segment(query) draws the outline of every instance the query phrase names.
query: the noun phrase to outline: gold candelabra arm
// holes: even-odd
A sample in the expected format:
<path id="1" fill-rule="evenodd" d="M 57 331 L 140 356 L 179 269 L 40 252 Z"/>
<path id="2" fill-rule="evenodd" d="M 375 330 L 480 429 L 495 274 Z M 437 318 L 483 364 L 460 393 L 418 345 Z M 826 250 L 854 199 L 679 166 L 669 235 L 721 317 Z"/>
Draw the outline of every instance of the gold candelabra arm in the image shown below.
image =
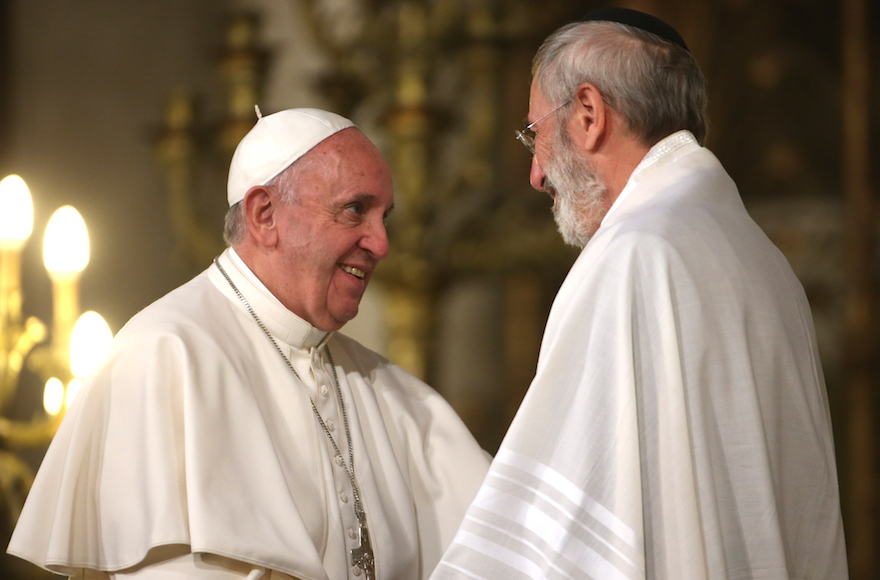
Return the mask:
<path id="1" fill-rule="evenodd" d="M 72 375 L 69 365 L 69 357 L 62 361 L 55 356 L 56 349 L 50 345 L 41 345 L 35 347 L 27 359 L 29 370 L 37 375 L 44 381 L 52 377 L 56 377 L 63 382 L 71 379 Z"/>
<path id="2" fill-rule="evenodd" d="M 254 125 L 255 121 L 254 105 L 260 103 L 262 82 L 267 58 L 266 52 L 257 46 L 259 27 L 258 19 L 252 14 L 236 14 L 230 19 L 226 31 L 226 46 L 220 61 L 220 72 L 227 89 L 226 117 L 222 125 L 221 143 L 225 154 L 231 156 L 238 144 Z"/>
<path id="3" fill-rule="evenodd" d="M 0 258 L 0 411 L 4 410 L 15 392 L 24 362 L 36 345 L 46 338 L 46 327 L 37 319 L 31 316 L 22 325 L 20 271 L 20 254 L 18 250 L 3 249 Z"/>
<path id="4" fill-rule="evenodd" d="M 175 95 L 170 99 L 166 111 L 165 127 L 157 145 L 157 150 L 160 160 L 165 167 L 168 202 L 173 225 L 178 239 L 188 257 L 198 264 L 208 262 L 222 250 L 222 243 L 218 234 L 212 230 L 199 216 L 195 205 L 193 179 L 195 155 L 194 103 L 192 98 L 186 95 Z"/>
<path id="5" fill-rule="evenodd" d="M 26 359 L 28 366 L 45 378 L 52 376 L 59 376 L 69 380 L 70 372 L 66 356 L 63 361 L 58 359 L 56 355 L 57 348 L 42 347 L 36 346 L 46 338 L 46 326 L 35 317 L 29 317 L 23 326 L 20 321 L 7 319 L 1 330 L 4 337 L 4 348 L 0 353 L 0 403 L 0 409 L 4 408 L 17 390 L 19 378 Z M 14 449 L 43 445 L 52 439 L 64 414 L 40 417 L 39 413 L 29 422 L 16 421 L 0 416 L 0 441 L 5 449 Z M 11 455 L 5 453 L 0 460 L 4 462 L 4 468 L 0 472 L 11 465 Z M 1 481 L 3 497 L 10 497 L 5 488 L 8 482 Z M 13 472 L 7 472 L 12 478 Z"/>
<path id="6" fill-rule="evenodd" d="M 201 268 L 224 249 L 220 227 L 205 215 L 213 214 L 206 209 L 217 207 L 213 191 L 208 204 L 199 194 L 203 189 L 197 179 L 203 159 L 215 153 L 205 150 L 203 137 L 215 133 L 198 122 L 194 96 L 178 93 L 170 98 L 166 109 L 164 123 L 156 145 L 158 156 L 165 172 L 168 207 L 179 246 L 188 261 Z M 264 70 L 267 59 L 266 52 L 257 46 L 258 21 L 252 14 L 238 14 L 231 18 L 226 31 L 226 45 L 220 57 L 219 71 L 227 89 L 228 98 L 224 118 L 218 125 L 219 134 L 215 135 L 226 166 L 237 144 L 255 124 L 254 104 L 259 104 Z"/>
<path id="7" fill-rule="evenodd" d="M 53 276 L 53 298 L 52 357 L 56 365 L 63 369 L 69 369 L 70 361 L 69 346 L 73 328 L 79 315 L 79 293 L 78 274 L 71 276 Z"/>
<path id="8" fill-rule="evenodd" d="M 79 313 L 79 276 L 89 261 L 89 244 L 85 222 L 72 206 L 63 206 L 53 213 L 46 228 L 43 247 L 43 262 L 53 283 L 53 314 L 51 344 L 41 345 L 47 337 L 47 326 L 35 317 L 22 318 L 21 252 L 32 230 L 32 204 L 27 186 L 19 176 L 10 176 L 0 181 L 0 204 L 6 213 L 0 213 L 0 267 L 0 517 L 11 524 L 17 520 L 34 477 L 31 467 L 16 454 L 20 449 L 46 446 L 52 440 L 64 416 L 67 404 L 75 395 L 81 382 L 74 382 L 70 362 L 70 339 L 75 331 L 81 335 L 91 327 L 83 325 L 84 330 L 76 330 Z M 34 411 L 30 419 L 23 419 L 22 409 L 16 408 L 29 397 L 17 399 L 18 389 L 30 382 L 23 375 L 24 365 L 47 383 L 42 398 L 43 408 Z M 100 341 L 87 334 L 79 343 Z M 79 363 L 84 359 L 77 350 Z"/>
<path id="9" fill-rule="evenodd" d="M 21 309 L 22 299 L 20 289 L 20 256 L 19 251 L 0 247 L 0 328 L 8 328 L 12 324 L 21 320 Z M 6 346 L 5 337 L 0 336 L 0 347 Z"/>
<path id="10" fill-rule="evenodd" d="M 0 451 L 0 507 L 4 508 L 10 521 L 17 521 L 23 507 L 25 499 L 34 479 L 34 475 L 31 469 L 20 459 L 12 453 Z"/>
<path id="11" fill-rule="evenodd" d="M 26 320 L 23 330 L 19 324 L 4 325 L 3 330 L 10 342 L 4 340 L 4 344 L 12 343 L 11 349 L 3 348 L 0 352 L 0 391 L 0 410 L 5 407 L 15 390 L 24 362 L 35 346 L 44 340 L 46 336 L 46 326 L 33 316 Z"/>
<path id="12" fill-rule="evenodd" d="M 0 439 L 6 448 L 17 449 L 45 445 L 53 438 L 63 418 L 64 413 L 59 413 L 54 416 L 47 415 L 43 417 L 37 416 L 32 420 L 28 422 L 17 421 L 6 418 L 0 416 Z"/>

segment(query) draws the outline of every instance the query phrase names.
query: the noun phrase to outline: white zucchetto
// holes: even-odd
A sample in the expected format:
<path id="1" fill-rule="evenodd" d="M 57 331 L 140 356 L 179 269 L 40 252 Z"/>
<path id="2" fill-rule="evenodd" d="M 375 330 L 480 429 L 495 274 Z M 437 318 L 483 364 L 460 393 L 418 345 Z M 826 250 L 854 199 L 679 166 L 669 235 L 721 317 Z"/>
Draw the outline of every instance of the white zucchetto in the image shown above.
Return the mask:
<path id="1" fill-rule="evenodd" d="M 247 191 L 253 186 L 264 185 L 323 140 L 343 129 L 356 126 L 352 121 L 334 113 L 312 108 L 287 109 L 267 116 L 260 116 L 257 108 L 258 120 L 256 124 L 237 146 L 230 165 L 227 189 L 228 202 L 230 207 L 243 199 Z"/>

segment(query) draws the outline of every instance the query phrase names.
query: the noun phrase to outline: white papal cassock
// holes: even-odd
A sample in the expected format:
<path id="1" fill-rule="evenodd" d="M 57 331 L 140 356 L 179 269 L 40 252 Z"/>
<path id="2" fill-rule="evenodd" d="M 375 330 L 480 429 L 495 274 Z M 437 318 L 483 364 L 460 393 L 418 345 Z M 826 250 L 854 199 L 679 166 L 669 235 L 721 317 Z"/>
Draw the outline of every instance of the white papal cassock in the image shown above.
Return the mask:
<path id="1" fill-rule="evenodd" d="M 829 410 L 809 306 L 802 288 L 785 259 L 747 214 L 735 186 L 713 154 L 697 144 L 690 132 L 679 132 L 658 143 L 644 159 L 568 275 L 551 309 L 534 380 L 481 488 L 452 544 L 432 578 L 523 579 L 843 579 L 847 574 Z"/>
<path id="2" fill-rule="evenodd" d="M 119 333 L 107 360 L 86 383 L 59 430 L 45 458 L 9 546 L 9 552 L 59 573 L 83 576 L 83 570 L 124 571 L 110 576 L 156 578 L 258 576 L 315 580 L 353 578 L 347 551 L 358 544 L 351 486 L 309 404 L 310 395 L 347 460 L 346 438 L 327 348 L 332 356 L 352 434 L 355 471 L 375 552 L 377 578 L 408 580 L 427 576 L 450 541 L 489 465 L 486 457 L 452 409 L 429 386 L 345 336 L 320 332 L 283 307 L 232 252 L 226 251 L 218 260 L 305 380 L 298 382 L 215 265 L 139 313 Z M 143 565 L 173 555 L 162 564 Z"/>

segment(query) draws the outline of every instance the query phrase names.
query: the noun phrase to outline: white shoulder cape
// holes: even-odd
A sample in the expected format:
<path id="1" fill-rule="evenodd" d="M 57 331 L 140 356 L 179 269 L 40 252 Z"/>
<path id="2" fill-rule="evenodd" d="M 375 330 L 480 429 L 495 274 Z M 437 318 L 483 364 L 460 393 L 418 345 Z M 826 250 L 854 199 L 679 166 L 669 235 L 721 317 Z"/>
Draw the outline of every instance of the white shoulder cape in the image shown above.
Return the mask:
<path id="1" fill-rule="evenodd" d="M 337 499 L 325 497 L 320 460 L 326 443 L 313 415 L 306 392 L 294 383 L 289 370 L 241 304 L 223 293 L 206 271 L 135 316 L 118 334 L 107 362 L 88 380 L 65 419 L 46 456 L 9 545 L 9 552 L 58 573 L 72 574 L 80 567 L 114 572 L 140 563 L 153 547 L 186 543 L 192 551 L 216 554 L 309 580 L 325 580 L 320 558 L 326 542 L 325 502 Z M 429 573 L 450 541 L 484 475 L 489 461 L 454 412 L 429 386 L 350 339 L 336 333 L 328 342 L 335 362 L 351 424 L 358 481 L 366 508 L 379 571 L 383 578 L 412 579 Z M 289 381 L 297 404 L 282 411 L 267 385 L 267 381 Z"/>

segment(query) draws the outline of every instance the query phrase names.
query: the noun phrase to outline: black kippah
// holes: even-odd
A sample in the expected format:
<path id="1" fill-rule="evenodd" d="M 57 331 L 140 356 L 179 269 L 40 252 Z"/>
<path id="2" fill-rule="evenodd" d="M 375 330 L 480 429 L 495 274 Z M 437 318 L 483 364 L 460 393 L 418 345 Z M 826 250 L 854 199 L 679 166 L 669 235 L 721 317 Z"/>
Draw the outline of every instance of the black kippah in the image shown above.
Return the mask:
<path id="1" fill-rule="evenodd" d="M 658 18 L 636 10 L 612 7 L 613 8 L 603 8 L 592 11 L 582 18 L 581 21 L 604 21 L 620 23 L 654 34 L 675 44 L 687 51 L 690 52 L 684 40 L 675 29 Z"/>

